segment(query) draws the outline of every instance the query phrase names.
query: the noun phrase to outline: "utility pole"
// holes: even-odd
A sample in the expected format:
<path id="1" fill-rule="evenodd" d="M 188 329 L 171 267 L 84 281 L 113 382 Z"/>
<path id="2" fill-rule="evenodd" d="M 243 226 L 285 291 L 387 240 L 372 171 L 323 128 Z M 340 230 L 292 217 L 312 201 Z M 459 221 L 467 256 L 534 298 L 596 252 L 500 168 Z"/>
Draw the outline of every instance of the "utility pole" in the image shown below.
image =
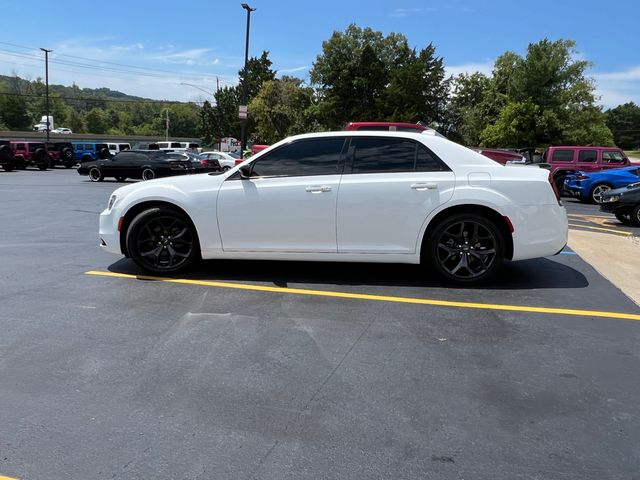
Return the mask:
<path id="1" fill-rule="evenodd" d="M 49 91 L 48 68 L 48 54 L 53 50 L 42 48 L 39 49 L 45 52 L 45 72 L 46 94 L 46 138 L 48 142 L 50 139 L 50 126 L 49 105 Z"/>
<path id="2" fill-rule="evenodd" d="M 244 71 L 243 85 L 242 100 L 242 104 L 239 109 L 239 115 L 241 122 L 241 156 L 243 156 L 247 145 L 247 100 L 247 87 L 248 65 L 248 54 L 250 30 L 250 19 L 251 13 L 257 9 L 251 8 L 248 4 L 244 3 L 240 5 L 247 11 L 246 34 L 245 50 Z"/>
<path id="3" fill-rule="evenodd" d="M 169 131 L 169 110 L 167 107 L 166 112 L 165 133 L 165 140 L 168 141 Z"/>

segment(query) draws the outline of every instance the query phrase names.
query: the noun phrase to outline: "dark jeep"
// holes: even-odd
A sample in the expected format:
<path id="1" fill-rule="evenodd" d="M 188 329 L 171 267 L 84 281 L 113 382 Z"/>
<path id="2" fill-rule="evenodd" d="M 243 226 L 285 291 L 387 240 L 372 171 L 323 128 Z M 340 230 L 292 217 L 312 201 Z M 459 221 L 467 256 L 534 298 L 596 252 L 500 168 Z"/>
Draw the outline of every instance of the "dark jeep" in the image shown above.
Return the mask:
<path id="1" fill-rule="evenodd" d="M 70 142 L 49 142 L 46 144 L 49 158 L 49 167 L 53 168 L 57 165 L 62 165 L 66 168 L 71 168 L 76 162 L 73 147 Z"/>
<path id="2" fill-rule="evenodd" d="M 47 152 L 45 143 L 41 142 L 25 141 L 11 141 L 10 145 L 15 155 L 15 167 L 24 169 L 28 166 L 33 166 L 38 168 L 41 170 L 46 170 L 49 163 L 49 158 Z"/>
<path id="3" fill-rule="evenodd" d="M 0 140 L 0 166 L 6 171 L 12 171 L 14 168 L 14 154 L 12 149 L 8 140 Z"/>

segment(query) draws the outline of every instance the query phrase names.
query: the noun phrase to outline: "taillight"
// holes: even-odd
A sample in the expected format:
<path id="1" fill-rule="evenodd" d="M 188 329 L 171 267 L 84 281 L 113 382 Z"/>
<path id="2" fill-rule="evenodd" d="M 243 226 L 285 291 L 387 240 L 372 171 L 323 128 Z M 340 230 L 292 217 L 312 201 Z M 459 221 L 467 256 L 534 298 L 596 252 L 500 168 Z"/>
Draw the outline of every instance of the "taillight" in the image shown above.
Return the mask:
<path id="1" fill-rule="evenodd" d="M 243 159 L 235 159 L 235 165 L 238 165 L 244 161 Z"/>
<path id="2" fill-rule="evenodd" d="M 582 180 L 586 180 L 590 178 L 589 176 L 583 175 L 578 175 L 574 177 L 574 180 L 578 181 Z"/>
<path id="3" fill-rule="evenodd" d="M 548 180 L 550 184 L 555 195 L 559 205 L 562 205 L 560 192 L 559 191 L 552 175 L 550 171 L 548 176 Z"/>

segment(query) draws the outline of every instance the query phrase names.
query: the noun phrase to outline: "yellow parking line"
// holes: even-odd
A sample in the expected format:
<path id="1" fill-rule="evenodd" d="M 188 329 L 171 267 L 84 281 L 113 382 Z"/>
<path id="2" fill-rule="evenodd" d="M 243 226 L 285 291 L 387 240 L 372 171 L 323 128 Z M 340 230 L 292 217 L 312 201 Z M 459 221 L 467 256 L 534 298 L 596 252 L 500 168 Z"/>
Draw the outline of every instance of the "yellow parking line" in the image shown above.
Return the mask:
<path id="1" fill-rule="evenodd" d="M 0 480 L 18 480 L 18 479 L 11 477 L 4 476 L 0 475 Z"/>
<path id="2" fill-rule="evenodd" d="M 634 314 L 613 312 L 527 306 L 477 303 L 469 302 L 461 302 L 405 297 L 364 294 L 330 291 L 266 286 L 212 281 L 183 279 L 125 274 L 103 271 L 87 271 L 88 275 L 156 281 L 170 283 L 255 291 L 277 293 L 352 299 L 401 303 L 461 308 L 512 311 L 532 313 L 601 317 L 640 321 L 640 314 Z"/>
<path id="3" fill-rule="evenodd" d="M 568 225 L 571 227 L 585 228 L 594 230 L 611 232 L 617 234 L 626 236 L 630 236 L 634 233 L 621 230 L 617 230 L 599 227 L 588 226 L 584 225 L 578 225 L 569 223 Z"/>

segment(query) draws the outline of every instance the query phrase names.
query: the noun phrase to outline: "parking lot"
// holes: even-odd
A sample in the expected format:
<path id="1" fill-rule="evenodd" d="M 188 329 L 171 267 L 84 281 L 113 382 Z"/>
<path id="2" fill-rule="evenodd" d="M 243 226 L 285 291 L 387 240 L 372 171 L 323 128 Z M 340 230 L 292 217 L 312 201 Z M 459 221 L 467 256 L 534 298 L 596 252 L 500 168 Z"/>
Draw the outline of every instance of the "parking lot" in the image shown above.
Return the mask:
<path id="1" fill-rule="evenodd" d="M 398 265 L 209 261 L 185 277 L 166 279 L 144 277 L 132 262 L 100 251 L 97 238 L 98 216 L 118 182 L 92 183 L 72 170 L 0 172 L 0 299 L 0 478 L 41 479 L 164 478 L 187 479 L 415 478 L 506 479 L 556 478 L 597 479 L 640 478 L 640 418 L 637 405 L 640 392 L 640 308 L 570 248 L 555 257 L 507 264 L 497 278 L 482 288 L 445 287 L 416 266 Z M 566 199 L 571 228 L 637 239 L 640 230 L 624 227 L 594 206 Z"/>

